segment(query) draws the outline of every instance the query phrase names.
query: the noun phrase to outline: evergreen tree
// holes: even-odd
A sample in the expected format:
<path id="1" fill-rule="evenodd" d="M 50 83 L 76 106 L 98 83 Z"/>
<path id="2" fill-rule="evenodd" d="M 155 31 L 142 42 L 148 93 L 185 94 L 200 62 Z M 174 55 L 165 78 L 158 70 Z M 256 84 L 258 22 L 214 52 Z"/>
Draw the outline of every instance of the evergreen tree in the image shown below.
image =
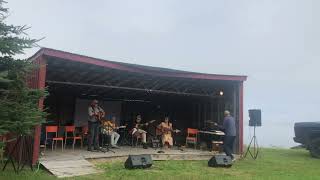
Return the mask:
<path id="1" fill-rule="evenodd" d="M 18 136 L 23 136 L 31 133 L 34 126 L 41 123 L 45 115 L 45 113 L 38 108 L 38 102 L 41 97 L 44 97 L 46 92 L 42 90 L 30 89 L 27 84 L 27 78 L 31 71 L 36 67 L 28 60 L 15 59 L 14 56 L 23 53 L 24 49 L 34 47 L 36 44 L 37 40 L 29 38 L 25 32 L 29 28 L 25 26 L 21 26 L 7 25 L 5 21 L 8 13 L 8 9 L 2 6 L 6 3 L 2 0 L 0 0 L 0 136 L 9 132 L 15 134 Z"/>

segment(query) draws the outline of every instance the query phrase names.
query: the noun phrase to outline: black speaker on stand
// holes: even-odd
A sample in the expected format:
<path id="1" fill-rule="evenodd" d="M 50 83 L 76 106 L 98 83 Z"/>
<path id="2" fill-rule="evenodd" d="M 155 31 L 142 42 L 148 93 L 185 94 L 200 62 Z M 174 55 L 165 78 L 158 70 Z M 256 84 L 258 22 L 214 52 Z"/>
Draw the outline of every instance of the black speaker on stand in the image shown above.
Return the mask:
<path id="1" fill-rule="evenodd" d="M 244 158 L 246 157 L 248 153 L 250 154 L 253 159 L 256 159 L 258 156 L 259 152 L 259 148 L 258 141 L 256 135 L 256 127 L 258 127 L 262 126 L 261 119 L 261 110 L 259 109 L 253 109 L 249 110 L 249 118 L 250 116 L 249 122 L 249 126 L 254 128 L 254 133 L 253 137 L 252 137 L 247 149 L 246 154 L 245 152 Z M 253 143 L 253 152 L 251 151 L 251 147 Z"/>

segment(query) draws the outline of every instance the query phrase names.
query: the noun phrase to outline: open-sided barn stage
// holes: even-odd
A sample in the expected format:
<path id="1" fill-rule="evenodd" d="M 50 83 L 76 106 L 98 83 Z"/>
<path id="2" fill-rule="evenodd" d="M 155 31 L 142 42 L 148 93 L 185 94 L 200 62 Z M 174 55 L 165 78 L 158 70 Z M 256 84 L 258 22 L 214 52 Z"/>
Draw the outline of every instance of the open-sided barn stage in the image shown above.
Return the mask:
<path id="1" fill-rule="evenodd" d="M 39 159 L 40 146 L 43 142 L 46 125 L 58 126 L 60 135 L 64 134 L 63 130 L 65 126 L 73 125 L 78 129 L 86 125 L 89 102 L 93 99 L 98 99 L 106 112 L 106 117 L 117 116 L 117 124 L 132 127 L 135 116 L 141 113 L 143 121 L 156 120 L 155 124 L 159 124 L 163 119 L 165 114 L 169 115 L 174 128 L 182 130 L 180 137 L 180 146 L 184 141 L 187 128 L 201 129 L 207 120 L 222 124 L 224 110 L 228 109 L 236 120 L 237 136 L 235 145 L 236 153 L 242 153 L 243 147 L 243 83 L 247 76 L 222 75 L 198 73 L 146 66 L 109 61 L 46 48 L 42 48 L 30 59 L 39 65 L 39 69 L 35 71 L 30 82 L 31 87 L 42 89 L 47 87 L 50 95 L 39 102 L 39 107 L 47 109 L 49 115 L 45 123 L 35 128 L 33 151 L 33 164 Z M 170 150 L 171 155 L 156 155 L 160 158 L 167 158 L 174 157 L 176 152 L 182 160 L 186 153 L 190 153 L 200 158 L 212 154 L 208 151 L 190 150 L 185 152 L 176 150 Z M 91 156 L 101 157 L 101 152 L 98 156 L 91 152 L 84 152 L 77 149 L 73 152 L 65 151 L 72 154 L 76 152 L 80 155 L 87 157 Z M 134 152 L 132 148 L 122 148 L 118 153 L 126 155 Z M 48 152 L 47 157 L 59 150 Z M 153 133 L 151 127 L 149 134 Z M 147 151 L 155 151 L 151 149 Z"/>

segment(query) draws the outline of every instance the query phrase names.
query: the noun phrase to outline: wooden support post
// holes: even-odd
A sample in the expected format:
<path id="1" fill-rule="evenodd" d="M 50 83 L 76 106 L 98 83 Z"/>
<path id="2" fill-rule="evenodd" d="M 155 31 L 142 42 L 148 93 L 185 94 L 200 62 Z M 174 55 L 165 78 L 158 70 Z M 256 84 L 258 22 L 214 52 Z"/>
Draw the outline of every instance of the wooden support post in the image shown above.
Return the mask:
<path id="1" fill-rule="evenodd" d="M 242 154 L 243 152 L 243 82 L 240 82 L 239 85 L 239 153 Z"/>
<path id="2" fill-rule="evenodd" d="M 35 63 L 39 65 L 39 68 L 35 75 L 37 76 L 37 82 L 32 82 L 32 83 L 34 87 L 32 88 L 41 89 L 45 89 L 46 70 L 46 61 L 43 56 L 41 56 L 37 59 L 36 58 Z M 40 148 L 40 144 L 41 128 L 41 124 L 35 126 L 34 137 L 33 151 L 32 158 L 32 164 L 35 165 L 38 160 L 39 156 Z M 39 101 L 38 105 L 40 109 L 43 109 L 44 107 L 44 98 L 41 98 Z"/>

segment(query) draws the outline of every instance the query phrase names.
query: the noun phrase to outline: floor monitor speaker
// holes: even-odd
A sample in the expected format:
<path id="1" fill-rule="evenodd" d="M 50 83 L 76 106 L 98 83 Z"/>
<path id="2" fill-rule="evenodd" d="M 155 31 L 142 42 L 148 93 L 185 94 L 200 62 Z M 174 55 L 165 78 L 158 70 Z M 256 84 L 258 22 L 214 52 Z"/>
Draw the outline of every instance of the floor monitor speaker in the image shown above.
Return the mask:
<path id="1" fill-rule="evenodd" d="M 216 155 L 212 157 L 208 162 L 208 166 L 211 167 L 231 167 L 232 165 L 232 161 L 230 157 L 225 155 Z"/>
<path id="2" fill-rule="evenodd" d="M 129 155 L 129 156 L 125 163 L 125 168 L 130 169 L 144 168 L 148 168 L 151 167 L 153 162 L 152 161 L 151 155 Z"/>

